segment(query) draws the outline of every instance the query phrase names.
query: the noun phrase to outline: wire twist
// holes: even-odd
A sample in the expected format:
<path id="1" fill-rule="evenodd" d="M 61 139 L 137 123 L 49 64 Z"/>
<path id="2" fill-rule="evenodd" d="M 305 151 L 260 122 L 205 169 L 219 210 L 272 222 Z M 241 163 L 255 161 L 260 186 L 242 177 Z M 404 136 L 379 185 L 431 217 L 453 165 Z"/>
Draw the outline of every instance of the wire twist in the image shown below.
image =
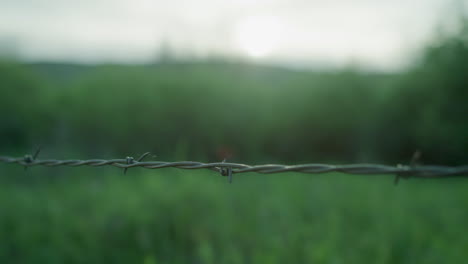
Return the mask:
<path id="1" fill-rule="evenodd" d="M 26 167 L 39 166 L 55 167 L 62 166 L 68 166 L 72 167 L 87 166 L 95 167 L 112 166 L 126 170 L 130 168 L 139 167 L 150 169 L 175 168 L 182 169 L 209 169 L 228 177 L 230 183 L 232 180 L 232 175 L 236 174 L 252 172 L 266 174 L 293 172 L 316 174 L 335 172 L 358 175 L 386 175 L 391 174 L 396 175 L 395 184 L 401 177 L 406 179 L 411 177 L 422 178 L 434 178 L 457 177 L 468 176 L 468 165 L 455 167 L 445 166 L 421 165 L 410 165 L 412 166 L 400 165 L 394 166 L 375 164 L 358 164 L 342 165 L 320 164 L 284 165 L 277 164 L 255 165 L 249 165 L 237 163 L 222 162 L 208 163 L 189 161 L 177 161 L 173 162 L 157 161 L 152 161 L 146 162 L 140 161 L 149 154 L 145 153 L 138 160 L 128 157 L 125 159 L 99 159 L 79 160 L 75 159 L 69 160 L 45 159 L 44 160 L 36 159 L 37 153 L 34 156 L 28 155 L 22 158 L 17 158 L 5 156 L 0 156 L 0 162 L 21 165 Z"/>

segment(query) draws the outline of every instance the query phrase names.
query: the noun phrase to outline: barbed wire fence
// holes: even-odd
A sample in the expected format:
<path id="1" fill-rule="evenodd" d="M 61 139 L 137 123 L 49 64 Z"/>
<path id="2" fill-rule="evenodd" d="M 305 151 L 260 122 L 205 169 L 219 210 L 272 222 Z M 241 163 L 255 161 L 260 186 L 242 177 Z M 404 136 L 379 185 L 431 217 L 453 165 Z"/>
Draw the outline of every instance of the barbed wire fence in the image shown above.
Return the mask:
<path id="1" fill-rule="evenodd" d="M 149 155 L 149 152 L 145 153 L 137 159 L 130 157 L 123 159 L 90 159 L 86 160 L 72 159 L 67 160 L 51 159 L 37 160 L 40 148 L 32 155 L 27 155 L 18 158 L 6 156 L 0 156 L 0 162 L 21 165 L 26 169 L 33 166 L 43 166 L 50 167 L 67 166 L 71 167 L 88 166 L 94 167 L 111 166 L 123 169 L 125 174 L 129 168 L 139 167 L 149 169 L 175 168 L 191 170 L 196 169 L 207 169 L 218 172 L 223 176 L 227 176 L 230 183 L 233 181 L 233 174 L 238 174 L 252 172 L 264 174 L 269 174 L 289 172 L 295 172 L 313 174 L 320 174 L 332 172 L 337 172 L 355 175 L 395 175 L 395 179 L 394 183 L 398 184 L 400 178 L 436 178 L 459 177 L 468 177 L 468 165 L 454 167 L 448 166 L 422 165 L 417 165 L 413 157 L 411 165 L 405 165 L 399 164 L 395 166 L 376 164 L 356 164 L 342 165 L 320 164 L 283 165 L 279 164 L 251 165 L 236 163 L 230 163 L 225 160 L 221 162 L 207 163 L 192 161 L 177 161 L 173 162 L 157 161 L 143 161 L 143 159 Z"/>

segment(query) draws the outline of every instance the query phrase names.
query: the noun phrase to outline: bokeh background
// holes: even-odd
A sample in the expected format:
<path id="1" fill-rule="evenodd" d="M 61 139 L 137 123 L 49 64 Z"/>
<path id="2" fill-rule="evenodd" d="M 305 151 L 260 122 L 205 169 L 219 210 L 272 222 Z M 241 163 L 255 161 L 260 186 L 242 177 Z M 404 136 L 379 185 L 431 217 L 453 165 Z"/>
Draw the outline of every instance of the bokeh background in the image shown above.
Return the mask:
<path id="1" fill-rule="evenodd" d="M 455 166 L 468 163 L 468 24 L 466 3 L 462 1 L 356 1 L 352 3 L 268 0 L 258 1 L 112 1 L 7 1 L 0 2 L 0 155 L 22 156 L 42 146 L 41 158 L 123 158 L 151 151 L 153 160 L 193 160 L 207 162 L 229 161 L 252 164 L 271 163 L 364 163 L 408 164 L 414 152 L 422 153 L 418 163 Z M 354 176 L 337 174 L 309 175 L 290 173 L 276 175 L 236 174 L 232 185 L 212 171 L 150 170 L 130 169 L 126 175 L 116 168 L 31 168 L 25 171 L 20 166 L 0 164 L 0 263 L 307 263 L 462 263 L 467 257 L 468 239 L 463 234 L 467 229 L 468 183 L 463 178 L 433 181 L 410 179 L 395 187 L 390 176 Z"/>

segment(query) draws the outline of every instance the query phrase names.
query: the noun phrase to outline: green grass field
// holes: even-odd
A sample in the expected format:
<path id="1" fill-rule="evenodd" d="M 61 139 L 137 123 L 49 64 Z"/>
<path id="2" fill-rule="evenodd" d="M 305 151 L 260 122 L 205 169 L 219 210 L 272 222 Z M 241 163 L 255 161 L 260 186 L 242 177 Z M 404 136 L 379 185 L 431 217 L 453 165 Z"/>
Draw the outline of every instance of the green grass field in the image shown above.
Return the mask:
<path id="1" fill-rule="evenodd" d="M 427 180 L 409 179 L 394 187 L 392 176 L 358 176 L 338 174 L 310 175 L 291 173 L 272 175 L 250 174 L 235 175 L 233 183 L 211 171 L 194 171 L 171 169 L 156 170 L 132 169 L 126 174 L 115 168 L 31 168 L 24 172 L 20 166 L 2 165 L 0 171 L 0 263 L 255 263 L 463 263 L 467 257 L 468 238 L 463 232 L 468 222 L 468 181 L 461 179 Z"/>
<path id="2" fill-rule="evenodd" d="M 393 72 L 361 68 L 359 64 L 338 68 L 296 69 L 223 59 L 169 61 L 145 65 L 117 64 L 82 65 L 71 62 L 28 62 L 0 60 L 0 155 L 22 156 L 41 144 L 45 149 L 39 158 L 103 158 L 136 155 L 148 151 L 167 161 L 192 160 L 214 162 L 224 160 L 248 164 L 359 163 L 407 164 L 414 152 L 421 153 L 420 164 L 456 166 L 468 164 L 468 103 L 467 75 L 468 69 L 468 18 L 458 30 L 441 32 L 411 56 L 413 62 Z M 250 174 L 235 175 L 233 184 L 212 171 L 165 169 L 152 171 L 134 167 L 125 175 L 118 168 L 30 168 L 26 171 L 20 166 L 0 164 L 0 263 L 140 263 L 144 264 L 303 263 L 357 264 L 370 263 L 467 263 L 468 256 L 468 181 L 462 178 L 434 180 L 408 179 L 394 187 L 393 176 L 363 176 L 336 174 L 312 175 L 293 173 L 272 175 Z"/>

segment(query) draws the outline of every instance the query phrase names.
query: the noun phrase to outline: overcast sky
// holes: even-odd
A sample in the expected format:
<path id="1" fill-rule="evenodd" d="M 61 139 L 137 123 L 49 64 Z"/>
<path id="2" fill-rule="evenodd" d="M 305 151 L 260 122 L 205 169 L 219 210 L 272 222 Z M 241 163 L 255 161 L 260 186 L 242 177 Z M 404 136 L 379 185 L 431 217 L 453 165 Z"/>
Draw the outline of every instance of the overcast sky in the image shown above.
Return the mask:
<path id="1" fill-rule="evenodd" d="M 392 68 L 401 63 L 405 57 L 430 37 L 436 26 L 450 16 L 455 10 L 448 0 L 340 0 L 172 0 L 0 0 L 0 47 L 14 49 L 20 58 L 31 60 L 94 62 L 146 62 L 154 60 L 162 43 L 166 43 L 182 54 L 200 57 L 211 55 L 227 55 L 238 56 L 260 61 L 282 61 L 287 62 L 345 64 L 353 62 Z"/>

